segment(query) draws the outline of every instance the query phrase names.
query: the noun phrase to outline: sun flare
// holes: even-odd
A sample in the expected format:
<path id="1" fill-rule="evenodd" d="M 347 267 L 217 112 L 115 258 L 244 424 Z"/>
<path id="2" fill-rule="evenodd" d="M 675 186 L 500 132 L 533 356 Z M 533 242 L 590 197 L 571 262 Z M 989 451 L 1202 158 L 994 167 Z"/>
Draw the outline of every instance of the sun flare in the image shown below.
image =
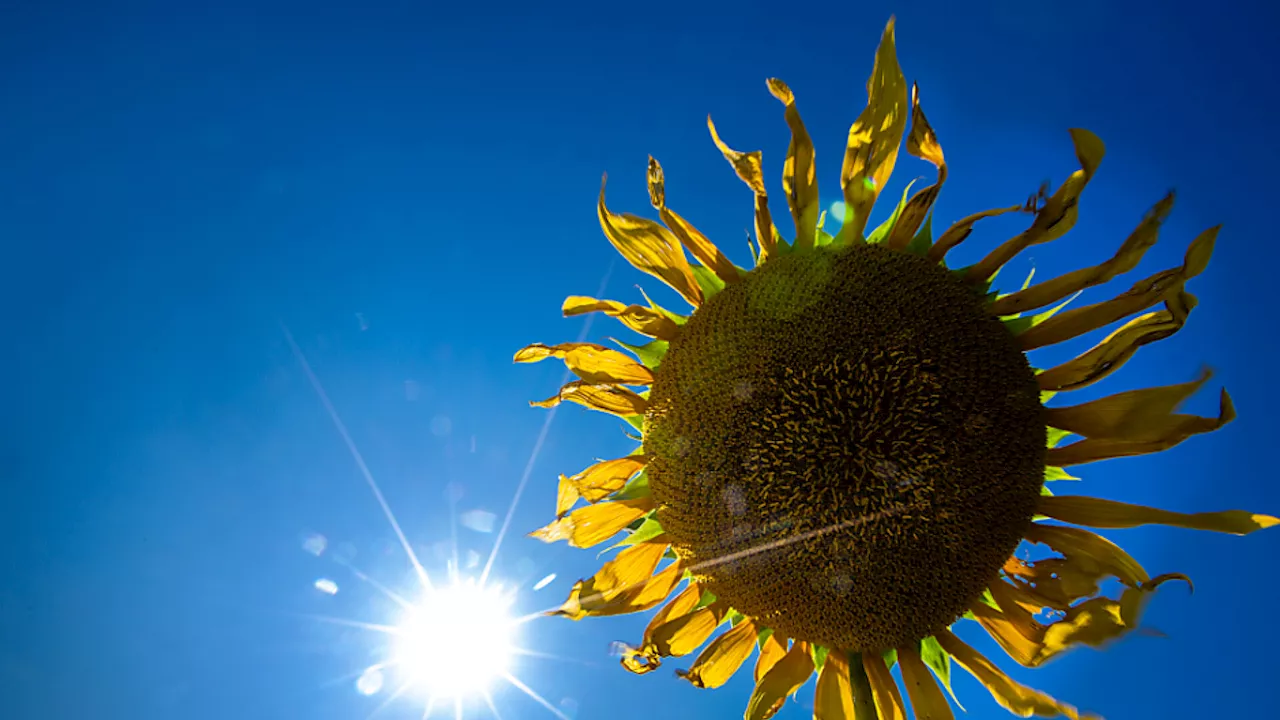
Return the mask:
<path id="1" fill-rule="evenodd" d="M 507 675 L 514 650 L 514 637 L 517 620 L 511 616 L 512 596 L 496 586 L 486 587 L 472 580 L 458 580 L 445 587 L 427 591 L 420 603 L 407 610 L 399 626 L 395 662 L 404 676 L 404 681 L 436 698 L 463 697 L 484 693 L 494 680 Z"/>

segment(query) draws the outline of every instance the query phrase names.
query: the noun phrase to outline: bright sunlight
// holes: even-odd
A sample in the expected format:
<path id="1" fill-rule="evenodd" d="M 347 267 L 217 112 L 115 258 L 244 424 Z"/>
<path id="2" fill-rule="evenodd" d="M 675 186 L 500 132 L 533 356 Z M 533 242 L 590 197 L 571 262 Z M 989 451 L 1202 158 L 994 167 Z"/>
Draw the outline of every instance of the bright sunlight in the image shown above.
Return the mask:
<path id="1" fill-rule="evenodd" d="M 404 674 L 404 681 L 424 690 L 432 697 L 440 698 L 469 696 L 485 692 L 494 679 L 505 677 L 514 651 L 513 636 L 517 620 L 510 616 L 512 598 L 497 587 L 485 587 L 472 580 L 458 580 L 444 587 L 427 590 L 421 603 L 407 610 L 399 628 L 394 662 Z"/>

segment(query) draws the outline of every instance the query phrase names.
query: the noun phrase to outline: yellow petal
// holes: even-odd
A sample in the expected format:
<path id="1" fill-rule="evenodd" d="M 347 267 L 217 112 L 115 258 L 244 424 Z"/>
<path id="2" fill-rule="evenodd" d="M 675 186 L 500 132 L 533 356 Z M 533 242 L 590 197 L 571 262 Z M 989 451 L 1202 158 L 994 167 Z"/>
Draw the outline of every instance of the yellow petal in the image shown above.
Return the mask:
<path id="1" fill-rule="evenodd" d="M 531 533 L 532 537 L 548 542 L 568 540 L 570 545 L 581 548 L 591 547 L 612 537 L 628 525 L 653 510 L 655 506 L 652 496 L 630 500 L 605 502 L 580 508 L 548 525 Z"/>
<path id="2" fill-rule="evenodd" d="M 681 617 L 693 611 L 701 597 L 702 591 L 696 584 L 691 583 L 686 589 L 661 608 L 649 622 L 644 633 L 640 648 L 625 648 L 621 660 L 623 667 L 636 674 L 645 674 L 661 666 L 661 659 L 652 642 L 653 632 L 667 623 L 671 619 Z"/>
<path id="3" fill-rule="evenodd" d="M 1120 602 L 1103 597 L 1091 599 L 1068 609 L 1064 617 L 1046 628 L 1042 647 L 1033 660 L 1031 667 L 1037 667 L 1077 645 L 1100 647 L 1139 627 L 1140 614 L 1152 591 L 1165 581 L 1172 579 L 1187 579 L 1180 575 L 1164 575 L 1138 588 L 1125 589 Z"/>
<path id="4" fill-rule="evenodd" d="M 1176 446 L 1193 435 L 1215 431 L 1234 419 L 1236 415 L 1229 395 L 1222 389 L 1218 418 L 1173 414 L 1161 427 L 1160 435 L 1148 439 L 1134 440 L 1111 438 L 1090 438 L 1064 446 L 1049 449 L 1046 454 L 1046 465 L 1064 467 L 1107 459 L 1160 452 Z"/>
<path id="5" fill-rule="evenodd" d="M 637 268 L 664 281 L 695 307 L 701 304 L 703 297 L 679 242 L 668 230 L 656 222 L 629 214 L 617 214 L 610 212 L 605 204 L 605 189 L 603 180 L 598 202 L 598 216 L 604 234 L 624 258 Z"/>
<path id="6" fill-rule="evenodd" d="M 992 662 L 965 643 L 948 630 L 944 630 L 934 635 L 942 648 L 961 666 L 986 687 L 996 701 L 1013 714 L 1020 717 L 1053 717 L 1064 716 L 1073 720 L 1079 720 L 1080 716 L 1075 707 L 1058 701 L 1044 693 L 1024 686 L 1012 680 Z"/>
<path id="7" fill-rule="evenodd" d="M 1100 568 L 1131 587 L 1136 587 L 1148 580 L 1149 576 L 1143 567 L 1131 556 L 1120 547 L 1103 537 L 1084 529 L 1033 522 L 1024 532 L 1024 538 L 1029 542 L 1043 544 L 1063 556 L 1069 558 L 1078 558 L 1097 563 Z"/>
<path id="8" fill-rule="evenodd" d="M 903 680 L 916 720 L 950 720 L 954 717 L 946 697 L 942 690 L 914 647 L 906 647 L 896 650 Z"/>
<path id="9" fill-rule="evenodd" d="M 816 227 L 820 206 L 814 159 L 815 155 L 814 147 L 796 107 L 794 95 L 787 85 L 779 79 L 773 78 L 768 80 L 768 87 L 771 94 L 785 105 L 785 119 L 791 131 L 791 138 L 784 166 L 782 182 L 796 228 L 795 246 L 799 249 L 814 248 Z"/>
<path id="10" fill-rule="evenodd" d="M 625 592 L 641 588 L 650 580 L 668 547 L 665 537 L 661 535 L 656 538 L 630 547 L 622 551 L 615 559 L 604 564 L 593 577 L 576 582 L 568 599 L 561 608 L 553 613 L 577 620 L 609 607 L 612 601 Z"/>
<path id="11" fill-rule="evenodd" d="M 947 252 L 959 244 L 972 233 L 974 225 L 980 220 L 1012 212 L 1026 212 L 1035 211 L 1034 198 L 1026 204 L 993 209 L 979 212 L 966 217 L 954 223 L 945 231 L 941 234 L 929 251 L 927 257 L 933 262 L 938 263 L 943 261 Z"/>
<path id="12" fill-rule="evenodd" d="M 564 517 L 577 501 L 580 497 L 575 485 L 567 476 L 560 475 L 557 495 L 556 510 L 556 515 L 557 520 Z"/>
<path id="13" fill-rule="evenodd" d="M 1030 666 L 1041 646 L 1038 633 L 1027 632 L 1027 628 L 1018 626 L 1010 616 L 981 602 L 976 602 L 970 607 L 970 611 L 984 629 L 1014 661 L 1025 666 Z M 1036 636 L 1028 639 L 1028 633 Z"/>
<path id="14" fill-rule="evenodd" d="M 993 315 L 1006 316 L 1055 303 L 1081 290 L 1098 285 L 1134 268 L 1149 248 L 1156 242 L 1161 223 L 1166 219 L 1172 208 L 1174 196 L 1170 193 L 1149 211 L 1137 228 L 1130 235 L 1111 259 L 1096 266 L 1075 271 L 997 299 L 990 305 L 989 310 Z"/>
<path id="15" fill-rule="evenodd" d="M 1055 193 L 1046 200 L 1029 229 L 1000 245 L 967 271 L 966 278 L 975 281 L 989 280 L 1002 266 L 1025 248 L 1057 239 L 1067 232 L 1075 223 L 1078 216 L 1078 200 L 1086 185 L 1093 176 L 1105 153 L 1105 146 L 1096 135 L 1084 129 L 1072 129 L 1070 133 L 1081 169 L 1072 174 Z"/>
<path id="16" fill-rule="evenodd" d="M 1019 592 L 1038 601 L 1045 607 L 1063 610 L 1079 599 L 1097 594 L 1099 590 L 1099 583 L 1112 575 L 1098 563 L 1086 557 L 1076 555 L 1071 557 L 1042 559 L 1034 562 L 1026 562 L 1010 557 L 1003 568 L 1007 578 Z"/>
<path id="17" fill-rule="evenodd" d="M 638 305 L 626 305 L 622 302 L 603 300 L 582 296 L 570 296 L 563 302 L 562 313 L 567 317 L 593 312 L 603 312 L 607 315 L 618 319 L 628 328 L 645 335 L 667 341 L 674 340 L 678 336 L 679 327 L 672 319 L 653 309 Z"/>
<path id="18" fill-rule="evenodd" d="M 755 225 L 760 252 L 758 264 L 762 264 L 767 257 L 776 253 L 776 229 L 773 224 L 768 206 L 768 199 L 763 176 L 761 154 L 759 150 L 745 153 L 730 149 L 721 139 L 709 115 L 707 122 L 714 143 L 733 167 L 738 177 L 751 188 L 755 195 Z"/>
<path id="19" fill-rule="evenodd" d="M 1183 291 L 1166 302 L 1166 310 L 1144 314 L 1126 323 L 1088 351 L 1065 363 L 1039 373 L 1036 378 L 1041 390 L 1061 392 L 1082 388 L 1106 377 L 1120 367 L 1143 346 L 1168 337 L 1182 328 L 1189 313 L 1196 305 L 1195 297 Z"/>
<path id="20" fill-rule="evenodd" d="M 680 563 L 676 562 L 649 578 L 621 592 L 606 602 L 593 604 L 588 609 L 578 604 L 584 616 L 602 617 L 641 612 L 653 608 L 666 599 L 682 578 L 684 569 Z M 552 614 L 568 614 L 574 619 L 580 619 L 571 614 L 558 611 Z M 563 609 L 574 610 L 567 602 Z"/>
<path id="21" fill-rule="evenodd" d="M 1191 243 L 1182 266 L 1164 271 L 1138 282 L 1128 291 L 1110 300 L 1062 312 L 1029 329 L 1018 335 L 1018 343 L 1023 350 L 1030 350 L 1064 341 L 1105 326 L 1180 294 L 1186 282 L 1204 270 L 1212 253 L 1219 227 L 1214 227 L 1202 233 Z"/>
<path id="22" fill-rule="evenodd" d="M 722 603 L 714 603 L 672 619 L 653 629 L 650 634 L 650 643 L 661 657 L 677 657 L 690 654 L 708 640 L 723 618 L 726 610 Z"/>
<path id="23" fill-rule="evenodd" d="M 583 499 L 590 503 L 595 503 L 622 489 L 626 485 L 627 481 L 644 467 L 647 461 L 647 457 L 642 454 L 598 462 L 568 479 Z"/>
<path id="24" fill-rule="evenodd" d="M 743 720 L 768 720 L 781 708 L 786 698 L 798 688 L 812 675 L 814 668 L 808 645 L 802 642 L 796 642 L 783 658 L 774 665 L 758 683 L 750 698 Z"/>
<path id="25" fill-rule="evenodd" d="M 697 688 L 716 688 L 721 686 L 733 676 L 749 656 L 754 648 L 758 632 L 754 622 L 744 620 L 717 638 L 699 655 L 690 669 L 676 671 L 677 675 L 687 680 Z"/>
<path id="26" fill-rule="evenodd" d="M 870 683 L 875 706 L 879 720 L 906 720 L 905 706 L 898 687 L 889 669 L 880 655 L 875 653 L 863 653 L 862 662 Z"/>
<path id="27" fill-rule="evenodd" d="M 713 242 L 678 214 L 668 208 L 665 203 L 665 184 L 663 171 L 657 160 L 649 156 L 648 181 L 651 204 L 658 210 L 663 221 L 671 231 L 699 262 L 710 269 L 725 283 L 736 283 L 741 277 L 736 267 Z"/>
<path id="28" fill-rule="evenodd" d="M 1090 497 L 1076 496 L 1041 497 L 1038 513 L 1064 522 L 1100 528 L 1129 528 L 1152 524 L 1157 524 L 1192 529 L 1243 535 L 1280 524 L 1280 518 L 1238 510 L 1216 512 L 1182 513 Z"/>
<path id="29" fill-rule="evenodd" d="M 906 146 L 908 153 L 934 164 L 939 175 L 936 183 L 915 193 L 904 207 L 885 243 L 890 249 L 901 250 L 907 247 L 925 220 L 938 196 L 947 176 L 947 169 L 942 149 L 920 106 L 917 86 L 913 83 L 911 91 L 911 129 L 908 135 Z"/>
<path id="30" fill-rule="evenodd" d="M 561 388 L 557 395 L 542 401 L 530 401 L 531 406 L 544 408 L 553 407 L 566 400 L 580 404 L 588 408 L 624 417 L 643 415 L 648 407 L 648 400 L 633 391 L 614 385 L 589 384 L 583 381 L 574 381 Z"/>
<path id="31" fill-rule="evenodd" d="M 754 671 L 754 681 L 758 684 L 771 668 L 787 654 L 787 639 L 774 631 L 760 644 L 760 653 Z"/>
<path id="32" fill-rule="evenodd" d="M 908 103 L 906 82 L 896 57 L 894 21 L 891 17 L 884 31 L 878 48 L 872 73 L 867 84 L 868 104 L 850 128 L 841 177 L 846 214 L 835 241 L 846 244 L 853 242 L 863 234 L 873 205 L 893 171 L 907 121 Z"/>
<path id="33" fill-rule="evenodd" d="M 856 720 L 854 700 L 848 659 L 845 652 L 837 650 L 828 654 L 820 671 L 815 691 L 814 720 Z"/>
<path id="34" fill-rule="evenodd" d="M 651 385 L 653 381 L 653 372 L 624 353 L 597 344 L 576 342 L 548 346 L 538 343 L 526 347 L 517 352 L 514 358 L 515 362 L 535 362 L 551 357 L 561 358 L 572 372 L 585 382 L 595 384 Z"/>

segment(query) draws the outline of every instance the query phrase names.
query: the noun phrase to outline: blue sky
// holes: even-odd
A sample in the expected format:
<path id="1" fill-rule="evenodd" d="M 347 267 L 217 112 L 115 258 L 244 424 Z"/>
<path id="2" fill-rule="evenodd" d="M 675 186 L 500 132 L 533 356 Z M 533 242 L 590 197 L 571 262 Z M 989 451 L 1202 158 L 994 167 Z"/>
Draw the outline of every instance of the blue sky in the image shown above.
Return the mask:
<path id="1" fill-rule="evenodd" d="M 8 720 L 203 718 L 365 718 L 386 695 L 361 696 L 352 676 L 383 656 L 380 635 L 316 620 L 317 615 L 387 623 L 390 603 L 333 558 L 341 556 L 384 585 L 408 589 L 413 578 L 394 534 L 279 328 L 289 326 L 429 570 L 440 571 L 454 518 L 504 517 L 547 414 L 525 403 L 553 393 L 561 368 L 511 365 L 512 351 L 530 342 L 574 340 L 584 321 L 558 317 L 563 296 L 596 292 L 632 302 L 657 283 L 615 259 L 592 208 L 601 173 L 609 171 L 611 206 L 646 213 L 645 156 L 663 161 L 670 204 L 743 262 L 752 200 L 706 136 L 707 112 L 733 147 L 762 150 L 775 201 L 788 132 L 763 80 L 776 75 L 791 84 L 816 145 L 824 200 L 833 201 L 846 128 L 866 100 L 863 89 L 881 27 L 896 12 L 901 60 L 939 134 L 952 172 L 938 208 L 939 222 L 1014 201 L 1074 170 L 1067 127 L 1090 127 L 1110 148 L 1071 236 L 1014 261 L 1006 283 L 1035 266 L 1047 275 L 1103 260 L 1170 186 L 1179 202 L 1141 274 L 1176 265 L 1197 231 L 1224 223 L 1213 265 L 1189 287 L 1202 303 L 1179 336 L 1145 349 L 1101 391 L 1188 380 L 1206 363 L 1218 374 L 1193 409 L 1210 413 L 1218 382 L 1232 389 L 1241 419 L 1165 454 L 1081 468 L 1085 492 L 1176 509 L 1280 509 L 1270 454 L 1276 393 L 1266 321 L 1276 259 L 1268 189 L 1280 156 L 1269 130 L 1278 106 L 1269 71 L 1278 64 L 1261 9 L 1181 2 L 1081 2 L 1048 6 L 999 2 L 665 3 L 453 4 L 442 10 L 417 2 L 28 3 L 0 21 L 0 298 L 7 310 L 0 363 L 0 623 L 0 715 Z M 1182 571 L 1198 583 L 1194 596 L 1172 585 L 1154 600 L 1147 619 L 1169 637 L 1134 637 L 1102 653 L 1086 649 L 1018 678 L 1111 718 L 1249 715 L 1266 697 L 1274 657 L 1258 619 L 1270 616 L 1279 534 L 1232 538 L 1163 528 L 1112 533 L 1153 572 Z M 751 689 L 743 677 L 716 691 L 696 691 L 664 669 L 642 679 L 626 674 L 609 653 L 610 642 L 639 640 L 643 616 L 592 621 L 540 620 L 523 627 L 521 644 L 562 658 L 519 661 L 516 672 L 572 718 L 738 717 Z M 629 448 L 614 419 L 570 406 L 555 417 L 493 571 L 518 587 L 524 612 L 559 603 L 573 579 L 593 572 L 595 553 L 542 544 L 523 535 L 550 519 L 557 476 Z M 1005 717 L 980 686 L 958 672 L 956 688 L 973 718 Z M 510 687 L 495 697 L 504 718 L 553 716 Z M 488 557 L 496 532 L 457 526 L 459 554 Z M 975 256 L 1019 227 L 994 221 L 962 249 Z M 931 168 L 908 158 L 886 194 Z M 378 718 L 420 717 L 408 702 L 390 705 Z M 809 688 L 780 717 L 806 718 Z M 330 542 L 319 558 L 301 547 L 312 533 Z M 601 321 L 587 331 L 594 341 L 621 331 Z M 337 594 L 318 592 L 316 579 L 333 580 Z"/>

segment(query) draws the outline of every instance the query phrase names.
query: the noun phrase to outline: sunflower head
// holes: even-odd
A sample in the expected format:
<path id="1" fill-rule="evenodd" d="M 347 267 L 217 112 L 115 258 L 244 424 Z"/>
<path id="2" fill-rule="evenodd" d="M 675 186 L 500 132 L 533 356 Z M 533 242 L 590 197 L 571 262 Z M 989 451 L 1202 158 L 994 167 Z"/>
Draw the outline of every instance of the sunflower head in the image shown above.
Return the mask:
<path id="1" fill-rule="evenodd" d="M 826 231 L 820 212 L 814 148 L 787 84 L 768 81 L 792 134 L 781 180 L 797 235 L 786 241 L 773 224 L 759 153 L 731 150 L 708 119 L 713 141 L 754 195 L 754 266 L 742 269 L 667 204 L 663 168 L 650 157 L 647 177 L 651 202 L 662 222 L 610 211 L 602 188 L 597 210 L 606 237 L 634 266 L 666 282 L 694 308 L 686 317 L 660 307 L 572 296 L 563 313 L 604 312 L 651 340 L 617 350 L 585 342 L 526 346 L 516 361 L 561 357 L 579 378 L 537 406 L 568 400 L 625 418 L 643 434 L 635 452 L 560 478 L 555 521 L 533 535 L 589 548 L 624 531 L 620 552 L 593 577 L 578 582 L 558 614 L 573 618 L 636 612 L 662 606 L 622 665 L 646 673 L 668 658 L 690 654 L 721 631 L 681 675 L 699 687 L 720 686 L 759 648 L 747 719 L 767 718 L 816 670 L 818 717 L 905 717 L 903 700 L 888 668 L 899 663 L 916 717 L 951 717 L 935 675 L 947 689 L 953 661 L 972 673 L 1014 714 L 1079 717 L 1077 709 L 1014 682 L 950 631 L 962 617 L 978 622 L 1019 664 L 1037 666 L 1074 645 L 1100 645 L 1135 628 L 1150 592 L 1177 574 L 1152 577 L 1119 547 L 1079 525 L 1116 529 L 1154 523 L 1242 534 L 1278 523 L 1274 517 L 1235 511 L 1183 514 L 1088 497 L 1053 496 L 1045 482 L 1071 478 L 1064 467 L 1163 450 L 1229 422 L 1235 414 L 1224 390 L 1216 418 L 1181 414 L 1177 407 L 1209 379 L 1126 392 L 1077 405 L 1045 405 L 1057 393 L 1088 386 L 1119 368 L 1142 346 L 1176 333 L 1197 303 L 1184 286 L 1209 263 L 1217 228 L 1192 240 L 1183 265 L 1148 276 L 1111 300 L 1064 310 L 1076 294 L 1136 268 L 1172 207 L 1172 194 L 1156 203 L 1109 260 L 1003 295 L 991 289 L 996 272 L 1025 248 L 1063 236 L 1075 222 L 1080 198 L 1105 153 L 1101 140 L 1085 130 L 1071 131 L 1079 168 L 1054 190 L 1041 189 L 1024 202 L 972 214 L 933 235 L 931 210 L 948 173 L 941 145 L 898 66 L 891 20 L 875 58 L 866 108 L 851 127 L 839 177 L 846 212 L 835 235 Z M 936 165 L 937 182 L 903 198 L 884 222 L 868 232 L 867 218 L 892 171 L 905 134 L 907 152 Z M 1028 227 L 969 267 L 949 268 L 946 255 L 984 218 L 1009 213 L 1030 215 Z M 1034 368 L 1026 353 L 1120 323 L 1113 331 L 1076 358 L 1051 368 Z M 1109 577 L 1125 586 L 1118 599 L 1099 591 Z"/>

